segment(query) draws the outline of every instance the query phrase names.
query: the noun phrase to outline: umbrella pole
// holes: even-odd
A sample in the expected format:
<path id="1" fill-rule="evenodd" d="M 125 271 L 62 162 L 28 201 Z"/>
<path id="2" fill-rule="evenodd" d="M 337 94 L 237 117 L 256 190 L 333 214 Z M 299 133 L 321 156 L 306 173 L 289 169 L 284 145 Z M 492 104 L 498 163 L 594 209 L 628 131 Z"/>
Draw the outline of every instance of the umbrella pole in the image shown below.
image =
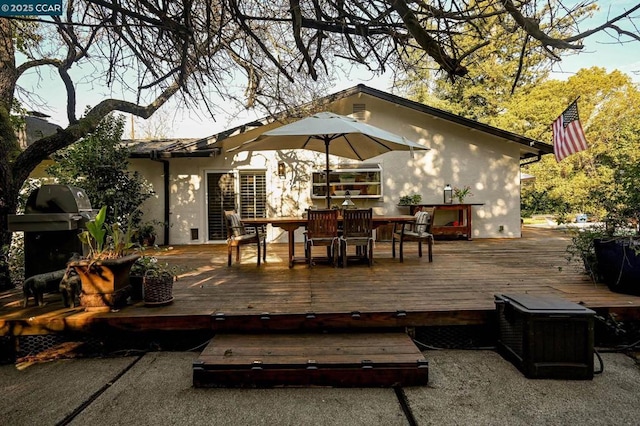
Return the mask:
<path id="1" fill-rule="evenodd" d="M 327 209 L 331 209 L 330 181 L 329 179 L 330 177 L 330 173 L 329 152 L 329 148 L 330 140 L 328 137 L 324 139 L 325 144 L 326 164 L 326 193 L 327 205 Z"/>

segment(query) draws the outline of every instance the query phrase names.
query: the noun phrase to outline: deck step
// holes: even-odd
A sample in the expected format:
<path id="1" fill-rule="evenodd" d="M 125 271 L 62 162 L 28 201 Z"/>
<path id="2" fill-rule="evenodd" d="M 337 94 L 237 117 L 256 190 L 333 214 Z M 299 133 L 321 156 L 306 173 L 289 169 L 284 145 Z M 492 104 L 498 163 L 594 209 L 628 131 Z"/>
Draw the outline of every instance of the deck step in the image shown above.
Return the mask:
<path id="1" fill-rule="evenodd" d="M 407 334 L 397 332 L 385 333 L 288 334 L 248 334 L 236 335 L 226 334 L 216 335 L 193 365 L 193 387 L 255 387 L 262 388 L 284 386 L 371 387 L 411 386 L 426 385 L 428 381 L 428 362 Z"/>

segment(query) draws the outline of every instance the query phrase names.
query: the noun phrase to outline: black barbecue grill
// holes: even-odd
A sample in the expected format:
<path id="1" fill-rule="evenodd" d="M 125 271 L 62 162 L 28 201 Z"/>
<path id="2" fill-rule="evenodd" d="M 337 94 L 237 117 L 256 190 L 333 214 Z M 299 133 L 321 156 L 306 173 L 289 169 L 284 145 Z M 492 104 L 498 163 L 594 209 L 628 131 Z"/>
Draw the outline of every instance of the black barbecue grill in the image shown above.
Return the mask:
<path id="1" fill-rule="evenodd" d="M 29 194 L 25 208 L 25 215 L 9 215 L 9 231 L 24 231 L 25 267 L 25 278 L 38 274 L 63 269 L 73 253 L 83 253 L 83 247 L 77 235 L 85 228 L 88 221 L 95 218 L 96 211 L 92 210 L 90 200 L 83 189 L 68 185 L 44 185 Z"/>

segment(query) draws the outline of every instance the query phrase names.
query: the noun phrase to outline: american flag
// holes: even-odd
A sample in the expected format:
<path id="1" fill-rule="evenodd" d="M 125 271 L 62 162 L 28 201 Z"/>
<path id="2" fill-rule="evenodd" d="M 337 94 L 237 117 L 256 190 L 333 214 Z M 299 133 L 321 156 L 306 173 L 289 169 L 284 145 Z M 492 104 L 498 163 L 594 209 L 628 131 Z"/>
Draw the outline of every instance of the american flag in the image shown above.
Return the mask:
<path id="1" fill-rule="evenodd" d="M 585 136 L 580 122 L 578 112 L 577 99 L 555 120 L 552 127 L 553 131 L 553 139 L 554 151 L 557 162 L 559 162 L 566 157 L 570 155 L 588 148 Z"/>

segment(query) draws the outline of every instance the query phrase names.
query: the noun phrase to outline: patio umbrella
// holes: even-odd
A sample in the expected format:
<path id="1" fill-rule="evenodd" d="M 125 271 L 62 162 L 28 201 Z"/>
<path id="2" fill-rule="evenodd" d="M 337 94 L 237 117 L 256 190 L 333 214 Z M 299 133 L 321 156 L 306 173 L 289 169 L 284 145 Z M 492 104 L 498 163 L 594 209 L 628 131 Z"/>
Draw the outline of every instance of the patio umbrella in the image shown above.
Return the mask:
<path id="1" fill-rule="evenodd" d="M 290 149 L 305 149 L 325 153 L 326 159 L 327 209 L 331 202 L 329 175 L 330 169 L 329 154 L 362 161 L 392 151 L 402 151 L 425 150 L 429 149 L 403 137 L 359 121 L 353 118 L 340 115 L 329 112 L 322 112 L 297 121 L 263 133 L 254 140 L 246 142 L 233 150 L 244 151 L 279 150 Z"/>

